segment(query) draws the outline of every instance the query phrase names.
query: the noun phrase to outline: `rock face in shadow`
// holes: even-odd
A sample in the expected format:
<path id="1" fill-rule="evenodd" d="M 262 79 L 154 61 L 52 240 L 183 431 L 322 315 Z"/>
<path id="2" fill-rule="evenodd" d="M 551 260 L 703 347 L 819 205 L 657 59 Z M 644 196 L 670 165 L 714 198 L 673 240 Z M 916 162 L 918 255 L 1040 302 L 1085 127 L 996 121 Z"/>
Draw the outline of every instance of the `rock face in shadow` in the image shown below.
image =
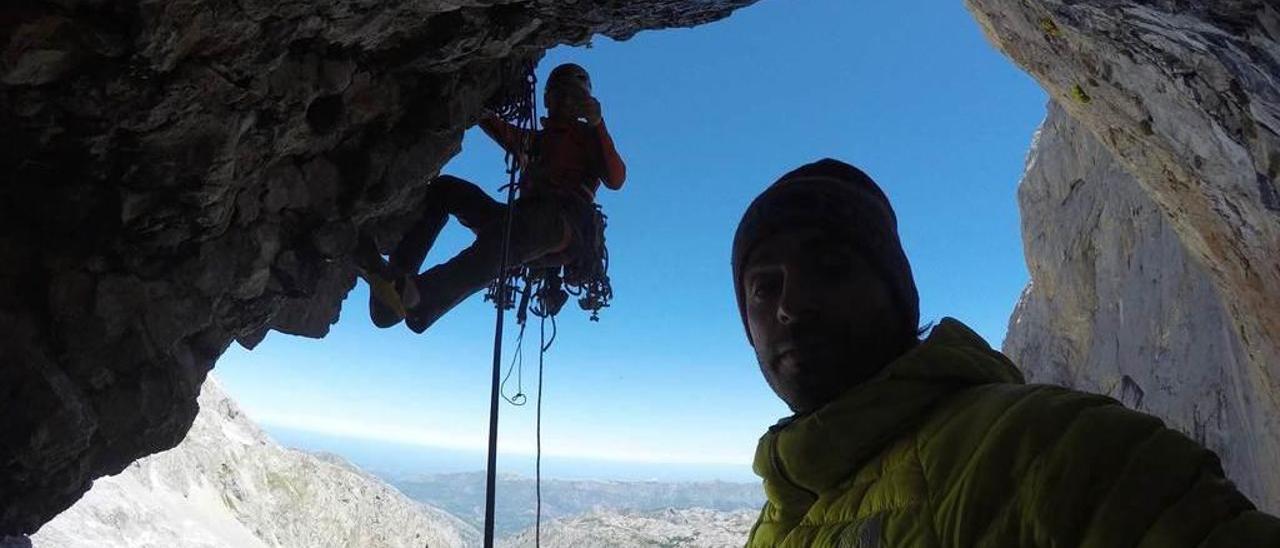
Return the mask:
<path id="1" fill-rule="evenodd" d="M 135 461 L 119 475 L 99 479 L 77 503 L 45 525 L 30 538 L 35 548 L 109 548 L 232 547 L 241 548 L 346 546 L 376 548 L 436 546 L 445 547 L 479 546 L 480 532 L 440 509 L 414 502 L 390 486 L 333 455 L 316 455 L 281 447 L 262 432 L 211 377 L 204 383 L 198 400 L 200 411 L 185 439 L 173 449 Z"/>
<path id="2" fill-rule="evenodd" d="M 1057 105 L 1053 104 L 1036 138 L 1019 191 L 1026 256 L 1032 279 L 1013 315 L 1003 349 L 1026 373 L 1030 382 L 1059 384 L 1112 396 L 1129 407 L 1155 415 L 1218 453 L 1230 478 L 1265 511 L 1280 512 L 1280 482 L 1275 471 L 1280 458 L 1280 409 L 1266 391 L 1267 379 L 1257 375 L 1276 365 L 1279 355 L 1264 348 L 1251 348 L 1226 299 L 1201 261 L 1189 251 L 1163 211 L 1103 144 Z"/>
<path id="3" fill-rule="evenodd" d="M 196 397 L 205 375 L 232 339 L 252 348 L 270 329 L 312 337 L 325 336 L 355 278 L 347 254 L 361 229 L 377 235 L 384 246 L 394 243 L 427 182 L 460 147 L 462 131 L 477 120 L 482 105 L 517 68 L 557 43 L 584 43 L 595 33 L 622 40 L 643 29 L 695 25 L 721 18 L 754 0 L 647 0 L 623 2 L 471 0 L 273 2 L 208 0 L 118 2 L 23 0 L 0 8 L 0 260 L 0 478 L 0 535 L 31 531 L 79 498 L 94 477 L 119 472 L 136 458 L 177 445 L 196 416 Z"/>
<path id="4" fill-rule="evenodd" d="M 1155 280 L 1141 298 L 1154 303 L 1163 295 L 1164 319 L 1172 319 L 1175 307 L 1188 306 L 1176 289 L 1165 287 L 1189 276 L 1177 269 L 1195 263 L 1216 291 L 1223 319 L 1204 319 L 1204 330 L 1186 329 L 1199 343 L 1224 345 L 1220 358 L 1235 363 L 1179 364 L 1181 369 L 1239 369 L 1223 382 L 1225 403 L 1216 402 L 1211 390 L 1203 393 L 1209 400 L 1193 400 L 1193 392 L 1207 387 L 1173 386 L 1186 399 L 1175 406 L 1198 416 L 1168 419 L 1185 426 L 1218 424 L 1238 440 L 1251 435 L 1261 439 L 1229 457 L 1242 467 L 1250 459 L 1266 467 L 1245 472 L 1258 478 L 1254 495 L 1273 511 L 1280 510 L 1280 476 L 1276 472 L 1280 393 L 1280 143 L 1280 6 L 1267 0 L 1228 0 L 1209 2 L 1183 0 L 965 0 L 993 42 L 1043 84 L 1061 107 L 1110 152 L 1156 208 L 1187 256 L 1145 265 Z M 1137 356 L 1147 361 L 1172 359 L 1159 345 Z M 1106 322 L 1100 319 L 1091 326 L 1077 326 L 1077 332 L 1092 331 L 1110 336 Z M 1080 289 L 1080 296 L 1101 305 L 1114 306 L 1103 295 Z M 1159 384 L 1142 387 L 1147 399 L 1164 388 Z M 1073 365 L 1106 369 L 1114 365 L 1095 363 Z M 1189 348 L 1168 340 L 1175 354 Z M 1080 316 L 1064 312 L 1063 320 Z"/>

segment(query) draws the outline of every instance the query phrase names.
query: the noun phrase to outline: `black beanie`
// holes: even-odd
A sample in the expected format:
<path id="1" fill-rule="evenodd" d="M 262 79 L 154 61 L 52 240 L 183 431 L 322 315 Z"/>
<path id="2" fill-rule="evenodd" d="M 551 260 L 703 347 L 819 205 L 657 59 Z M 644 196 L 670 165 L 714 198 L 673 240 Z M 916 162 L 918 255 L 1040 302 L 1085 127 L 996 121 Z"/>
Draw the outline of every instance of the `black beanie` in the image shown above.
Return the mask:
<path id="1" fill-rule="evenodd" d="M 573 63 L 564 63 L 554 68 L 549 74 L 545 83 L 544 90 L 563 85 L 567 82 L 590 93 L 590 76 L 586 69 L 580 65 Z M 586 80 L 580 80 L 573 78 L 581 75 Z"/>
<path id="2" fill-rule="evenodd" d="M 904 327 L 913 337 L 919 321 L 919 301 L 911 270 L 898 236 L 896 216 L 885 194 L 869 176 L 854 166 L 829 158 L 802 166 L 784 175 L 755 199 L 744 214 L 735 234 L 732 252 L 732 266 L 736 298 L 749 342 L 751 337 L 747 321 L 741 276 L 744 266 L 755 246 L 770 236 L 798 228 L 816 228 L 851 243 L 856 252 L 870 264 L 890 289 L 895 303 L 904 314 L 907 323 Z"/>

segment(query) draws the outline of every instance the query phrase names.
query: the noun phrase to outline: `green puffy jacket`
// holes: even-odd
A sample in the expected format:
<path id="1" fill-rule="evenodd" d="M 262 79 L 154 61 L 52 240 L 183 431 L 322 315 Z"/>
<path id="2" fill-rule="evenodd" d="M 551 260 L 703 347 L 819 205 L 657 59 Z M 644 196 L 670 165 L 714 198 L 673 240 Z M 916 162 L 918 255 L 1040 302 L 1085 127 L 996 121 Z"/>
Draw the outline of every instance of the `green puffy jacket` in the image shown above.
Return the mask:
<path id="1" fill-rule="evenodd" d="M 779 423 L 761 438 L 754 460 L 754 471 L 763 478 L 767 500 L 747 546 L 920 547 L 1280 547 L 1280 520 L 1259 511 L 1225 479 L 1216 455 L 1151 416 L 1128 410 L 1110 398 L 1044 385 L 1026 385 L 1014 365 L 959 322 L 946 318 L 919 347 L 897 360 L 875 377 L 815 412 Z"/>

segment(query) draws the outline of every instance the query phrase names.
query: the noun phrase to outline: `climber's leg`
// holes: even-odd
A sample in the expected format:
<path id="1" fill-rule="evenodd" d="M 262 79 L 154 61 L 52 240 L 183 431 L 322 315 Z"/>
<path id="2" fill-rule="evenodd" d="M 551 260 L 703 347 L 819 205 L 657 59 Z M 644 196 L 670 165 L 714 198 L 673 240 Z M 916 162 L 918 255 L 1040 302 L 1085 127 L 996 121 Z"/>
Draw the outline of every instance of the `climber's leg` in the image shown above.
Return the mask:
<path id="1" fill-rule="evenodd" d="M 381 328 L 391 327 L 400 321 L 407 313 L 406 305 L 396 287 L 396 280 L 404 276 L 391 267 L 382 257 L 371 237 L 362 234 L 356 246 L 355 257 L 357 265 L 370 290 L 369 311 L 372 323 Z"/>
<path id="2" fill-rule="evenodd" d="M 441 175 L 430 183 L 424 201 L 424 210 L 422 216 L 405 235 L 390 255 L 390 265 L 400 271 L 416 274 L 420 271 L 422 264 L 446 222 L 449 215 L 453 215 L 464 226 L 476 233 L 490 223 L 503 220 L 505 212 L 505 205 L 491 198 L 483 189 L 472 183 L 450 175 Z"/>
<path id="3" fill-rule="evenodd" d="M 450 260 L 429 270 L 417 277 L 416 283 L 419 295 L 419 303 L 409 311 L 406 323 L 413 331 L 421 333 L 447 312 L 471 295 L 489 285 L 500 268 L 504 227 L 502 223 L 494 223 L 481 231 L 475 243 Z M 568 226 L 558 205 L 552 200 L 522 200 L 517 206 L 512 228 L 512 244 L 508 264 L 514 267 L 565 248 L 569 238 Z"/>
<path id="4" fill-rule="evenodd" d="M 389 262 L 383 261 L 374 248 L 376 263 L 367 257 L 371 242 L 360 246 L 366 249 L 359 255 L 374 266 L 365 268 L 376 274 L 381 280 L 371 280 L 370 314 L 374 324 L 380 327 L 389 327 L 399 322 L 403 308 L 395 301 L 402 300 L 404 305 L 412 306 L 416 300 L 412 286 L 400 282 L 418 273 L 422 264 L 450 215 L 456 216 L 460 223 L 474 231 L 503 218 L 506 207 L 490 197 L 478 186 L 457 177 L 441 175 L 430 183 L 427 190 L 421 215 L 391 252 Z"/>

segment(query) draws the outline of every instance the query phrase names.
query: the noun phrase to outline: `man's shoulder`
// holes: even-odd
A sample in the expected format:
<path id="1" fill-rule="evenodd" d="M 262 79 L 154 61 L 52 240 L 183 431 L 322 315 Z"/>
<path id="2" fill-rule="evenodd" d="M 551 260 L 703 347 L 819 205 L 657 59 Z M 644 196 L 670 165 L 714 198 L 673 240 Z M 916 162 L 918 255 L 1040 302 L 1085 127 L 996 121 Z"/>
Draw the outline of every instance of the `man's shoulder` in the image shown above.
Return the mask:
<path id="1" fill-rule="evenodd" d="M 1091 445 L 1095 448 L 1109 447 L 1119 451 L 1165 429 L 1160 419 L 1125 407 L 1118 401 L 1109 397 L 1059 386 L 1039 384 L 994 383 L 970 387 L 957 393 L 940 404 L 924 423 L 917 434 L 919 446 L 924 452 L 947 456 L 948 460 L 983 460 L 1002 462 L 1009 459 L 1032 458 L 1039 454 L 1073 452 Z"/>
<path id="2" fill-rule="evenodd" d="M 1052 405 L 1066 401 L 1085 403 L 1096 405 L 1121 405 L 1118 401 L 1105 395 L 1083 391 L 1059 385 L 1034 383 L 997 382 L 974 385 L 958 392 L 955 397 L 968 399 L 974 404 L 999 401 L 1007 403 L 1033 407 L 1045 405 Z"/>
<path id="3" fill-rule="evenodd" d="M 1123 407 L 1122 403 L 1109 396 L 1082 391 L 1058 385 L 1010 383 L 991 383 L 972 386 L 959 391 L 945 400 L 934 414 L 948 417 L 987 421 L 996 426 L 1000 424 L 1013 425 L 1025 424 L 1032 426 L 1049 421 L 1073 421 L 1098 415 L 1123 421 L 1151 422 L 1155 425 L 1164 425 L 1159 419 L 1150 415 Z"/>

